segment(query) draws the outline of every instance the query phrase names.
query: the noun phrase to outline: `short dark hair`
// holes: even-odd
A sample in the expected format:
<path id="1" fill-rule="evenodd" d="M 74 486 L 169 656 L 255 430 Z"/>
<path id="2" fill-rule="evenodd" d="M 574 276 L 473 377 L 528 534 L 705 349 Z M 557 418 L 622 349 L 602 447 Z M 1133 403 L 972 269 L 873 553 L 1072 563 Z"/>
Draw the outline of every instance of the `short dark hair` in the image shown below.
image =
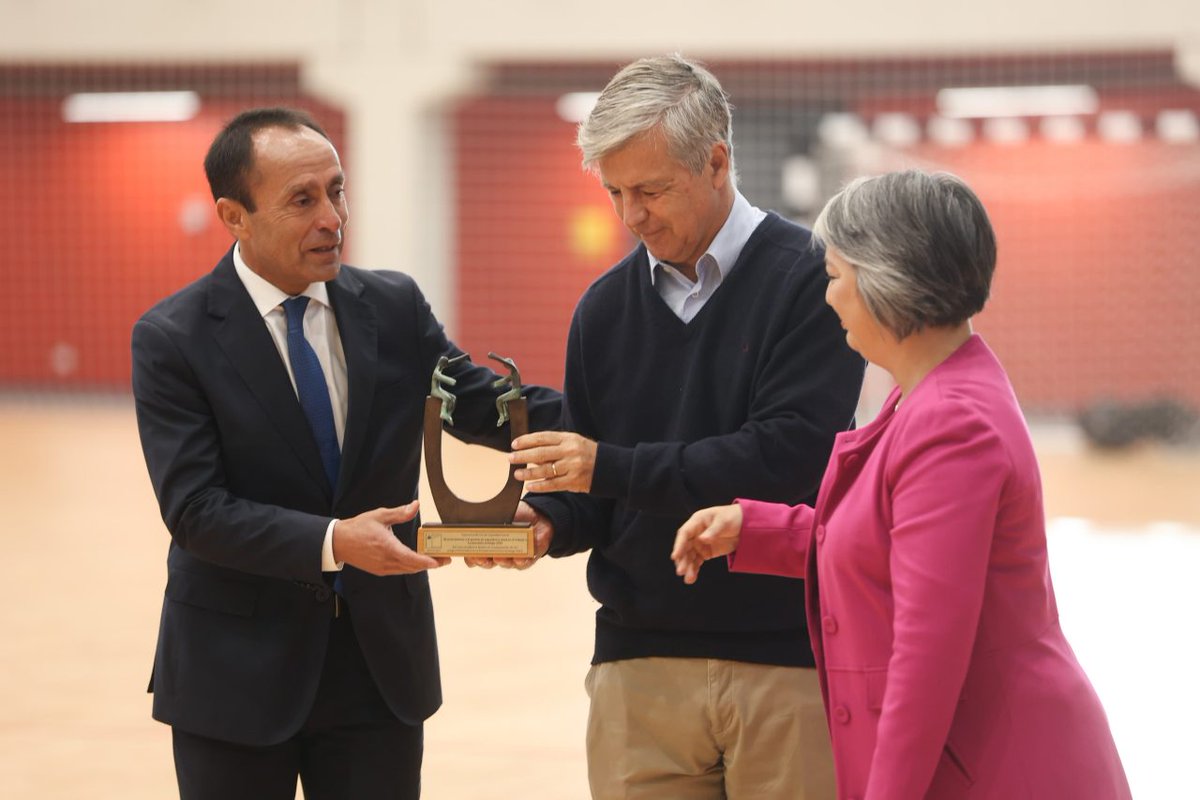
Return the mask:
<path id="1" fill-rule="evenodd" d="M 256 211 L 247 180 L 254 165 L 253 136 L 260 130 L 277 127 L 292 130 L 308 127 L 329 141 L 327 133 L 306 111 L 286 107 L 266 107 L 249 109 L 240 113 L 228 122 L 213 140 L 204 161 L 204 167 L 214 201 L 224 197 L 238 202 L 251 212 Z"/>
<path id="2" fill-rule="evenodd" d="M 817 239 L 843 257 L 855 270 L 858 289 L 865 305 L 881 324 L 900 339 L 926 328 L 961 324 L 982 309 L 988 299 L 997 256 L 995 235 L 982 203 L 964 181 L 950 173 L 908 170 L 854 180 L 828 202 L 813 225 Z"/>

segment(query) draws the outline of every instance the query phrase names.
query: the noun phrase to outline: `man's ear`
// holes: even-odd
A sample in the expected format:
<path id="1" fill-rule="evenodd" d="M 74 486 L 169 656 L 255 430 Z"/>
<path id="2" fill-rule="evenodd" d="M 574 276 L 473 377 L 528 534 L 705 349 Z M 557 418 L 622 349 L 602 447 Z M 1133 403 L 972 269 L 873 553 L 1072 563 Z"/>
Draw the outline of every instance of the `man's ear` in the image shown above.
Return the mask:
<path id="1" fill-rule="evenodd" d="M 216 201 L 217 215 L 221 222 L 235 239 L 240 239 L 242 234 L 246 229 L 248 213 L 244 206 L 238 201 L 223 197 Z"/>
<path id="2" fill-rule="evenodd" d="M 711 147 L 709 164 L 713 173 L 713 184 L 715 188 L 723 187 L 729 178 L 730 159 L 727 145 L 723 142 L 716 142 Z"/>

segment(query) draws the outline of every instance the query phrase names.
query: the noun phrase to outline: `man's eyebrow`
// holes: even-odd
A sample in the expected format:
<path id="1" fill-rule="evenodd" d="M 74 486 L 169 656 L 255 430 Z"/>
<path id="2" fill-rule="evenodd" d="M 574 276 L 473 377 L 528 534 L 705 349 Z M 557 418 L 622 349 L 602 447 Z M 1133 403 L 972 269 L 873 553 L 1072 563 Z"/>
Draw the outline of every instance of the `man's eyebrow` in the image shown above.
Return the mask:
<path id="1" fill-rule="evenodd" d="M 284 189 L 284 193 L 289 196 L 299 193 L 310 191 L 320 186 L 316 178 L 311 178 L 290 184 Z M 344 173 L 340 173 L 329 180 L 327 187 L 344 185 L 346 179 Z"/>
<path id="2" fill-rule="evenodd" d="M 631 188 L 644 191 L 648 188 L 653 188 L 658 189 L 665 188 L 673 182 L 669 179 L 653 179 L 634 184 Z M 606 182 L 602 182 L 603 187 L 609 191 L 613 191 L 617 188 Z"/>
<path id="3" fill-rule="evenodd" d="M 310 180 L 298 181 L 287 185 L 284 190 L 284 194 L 289 196 L 309 191 L 318 184 L 315 180 L 311 179 Z"/>

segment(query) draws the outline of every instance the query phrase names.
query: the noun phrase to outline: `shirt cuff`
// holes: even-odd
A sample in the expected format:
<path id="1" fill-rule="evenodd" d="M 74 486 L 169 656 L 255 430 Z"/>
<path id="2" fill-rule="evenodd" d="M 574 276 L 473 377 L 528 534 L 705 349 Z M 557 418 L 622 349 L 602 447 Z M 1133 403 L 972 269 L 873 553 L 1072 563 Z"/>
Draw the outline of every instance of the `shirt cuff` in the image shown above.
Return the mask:
<path id="1" fill-rule="evenodd" d="M 345 562 L 337 562 L 334 560 L 333 545 L 333 534 L 337 519 L 332 519 L 329 524 L 326 531 L 323 543 L 322 552 L 322 566 L 321 568 L 323 572 L 332 572 L 341 571 Z"/>

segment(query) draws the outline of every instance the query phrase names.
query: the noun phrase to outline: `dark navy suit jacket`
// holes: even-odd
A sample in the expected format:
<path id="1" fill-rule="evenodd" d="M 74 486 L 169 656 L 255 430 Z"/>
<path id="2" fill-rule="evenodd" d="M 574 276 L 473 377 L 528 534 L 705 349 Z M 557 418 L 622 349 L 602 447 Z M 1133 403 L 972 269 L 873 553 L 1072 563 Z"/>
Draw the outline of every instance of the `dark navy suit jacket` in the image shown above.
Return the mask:
<path id="1" fill-rule="evenodd" d="M 166 589 L 151 685 L 154 718 L 195 734 L 251 745 L 280 743 L 301 729 L 316 694 L 331 623 L 330 592 L 321 570 L 321 548 L 330 518 L 348 518 L 373 508 L 406 504 L 417 496 L 424 401 L 438 356 L 457 354 L 411 277 L 395 272 L 374 272 L 345 266 L 327 286 L 347 361 L 348 403 L 339 485 L 329 486 L 315 443 L 276 346 L 235 271 L 230 250 L 211 273 L 157 304 L 136 323 L 132 337 L 134 394 L 142 446 L 164 521 L 171 535 Z M 364 657 L 386 703 L 399 719 L 413 725 L 432 715 L 442 700 L 428 575 L 376 577 L 346 565 L 343 588 Z M 455 436 L 507 449 L 508 427 L 496 428 L 494 372 L 467 362 L 447 372 L 456 378 Z M 528 387 L 531 429 L 552 428 L 558 422 L 559 396 L 551 390 Z M 416 522 L 396 526 L 395 533 L 410 547 L 415 543 Z"/>

